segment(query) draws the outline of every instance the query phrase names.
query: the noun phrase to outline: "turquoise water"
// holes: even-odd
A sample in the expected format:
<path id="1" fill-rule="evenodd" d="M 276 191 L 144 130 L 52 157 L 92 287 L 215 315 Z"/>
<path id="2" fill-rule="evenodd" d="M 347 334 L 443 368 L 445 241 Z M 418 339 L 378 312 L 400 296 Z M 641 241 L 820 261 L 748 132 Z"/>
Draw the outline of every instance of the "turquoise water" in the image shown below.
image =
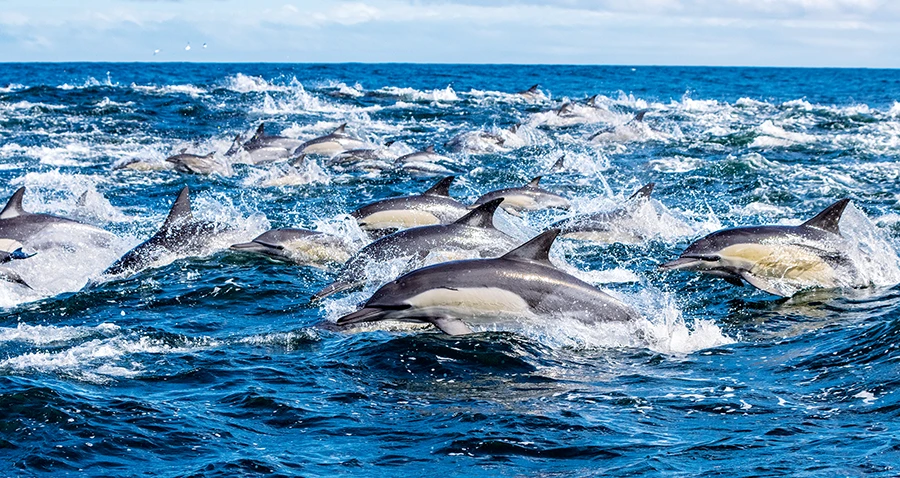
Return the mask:
<path id="1" fill-rule="evenodd" d="M 891 70 L 445 65 L 2 64 L 0 73 L 0 197 L 26 186 L 25 209 L 71 217 L 113 232 L 117 239 L 103 248 L 63 247 L 10 265 L 33 289 L 0 281 L 0 449 L 5 475 L 71 474 L 176 476 L 295 475 L 592 476 L 596 475 L 731 476 L 897 476 L 900 457 L 898 338 L 900 327 L 900 72 Z M 374 199 L 420 192 L 438 179 L 399 171 L 342 171 L 319 159 L 292 170 L 282 165 L 231 164 L 210 176 L 116 168 L 134 160 L 157 166 L 182 149 L 222 157 L 237 133 L 249 134 L 264 120 L 269 132 L 303 140 L 327 133 L 345 121 L 349 132 L 401 155 L 434 144 L 458 178 L 450 193 L 467 204 L 491 189 L 520 185 L 543 173 L 543 186 L 572 200 L 573 210 L 497 216 L 500 227 L 523 241 L 566 215 L 613 208 L 644 183 L 656 182 L 652 211 L 642 220 L 646 242 L 600 246 L 560 240 L 553 250 L 554 263 L 632 304 L 644 319 L 633 327 L 587 326 L 575 321 L 529 322 L 457 338 L 405 327 L 344 332 L 323 325 L 355 309 L 394 271 L 392 262 L 373 269 L 367 289 L 311 305 L 308 297 L 335 277 L 336 269 L 296 266 L 228 251 L 228 246 L 275 227 L 302 227 L 340 234 L 360 248 L 367 239 L 346 213 Z M 724 227 L 754 224 L 797 224 L 843 196 L 853 198 L 840 229 L 855 245 L 866 283 L 849 290 L 807 291 L 787 299 L 690 273 L 658 271 L 656 265 L 674 258 L 694 239 Z M 157 231 L 180 188 L 190 185 L 196 215 L 233 226 L 202 257 L 180 257 L 132 276 L 109 280 L 100 275 L 116 258 Z M 498 134 L 521 123 L 503 147 L 456 152 L 443 145 L 460 134 L 480 130 Z M 514 94 L 536 83 L 546 95 L 534 100 Z M 581 102 L 569 116 L 553 111 L 569 99 Z M 639 110 L 648 110 L 642 126 L 624 127 Z M 564 153 L 564 171 L 548 172 Z M 592 142 L 589 137 L 607 127 L 613 131 Z M 597 94 L 594 108 L 582 102 Z"/>

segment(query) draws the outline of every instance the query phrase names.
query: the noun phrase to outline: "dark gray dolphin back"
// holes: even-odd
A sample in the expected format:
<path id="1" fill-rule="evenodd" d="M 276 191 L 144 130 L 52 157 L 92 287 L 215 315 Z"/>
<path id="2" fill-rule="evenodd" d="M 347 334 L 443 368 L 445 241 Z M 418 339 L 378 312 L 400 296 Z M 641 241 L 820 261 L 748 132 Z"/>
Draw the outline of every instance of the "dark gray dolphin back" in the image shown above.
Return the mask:
<path id="1" fill-rule="evenodd" d="M 484 228 L 495 228 L 493 222 L 493 217 L 496 210 L 504 200 L 503 198 L 498 198 L 487 202 L 479 206 L 455 222 L 457 224 L 465 225 Z"/>
<path id="2" fill-rule="evenodd" d="M 449 189 L 456 177 L 451 175 L 443 178 L 426 191 L 421 194 L 425 195 L 438 196 L 450 197 Z"/>

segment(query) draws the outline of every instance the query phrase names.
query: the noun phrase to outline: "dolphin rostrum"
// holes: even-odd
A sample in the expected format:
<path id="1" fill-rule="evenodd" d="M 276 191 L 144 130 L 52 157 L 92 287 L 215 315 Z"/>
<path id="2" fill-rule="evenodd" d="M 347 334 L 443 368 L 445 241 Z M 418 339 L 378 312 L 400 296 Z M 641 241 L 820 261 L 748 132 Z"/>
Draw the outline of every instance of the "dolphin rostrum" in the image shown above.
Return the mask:
<path id="1" fill-rule="evenodd" d="M 260 254 L 301 265 L 308 265 L 320 267 L 330 263 L 342 263 L 350 259 L 350 252 L 346 243 L 337 236 L 304 229 L 286 228 L 268 230 L 250 242 L 231 245 L 231 250 Z"/>
<path id="2" fill-rule="evenodd" d="M 518 214 L 524 211 L 531 211 L 549 208 L 568 209 L 570 205 L 569 201 L 565 198 L 539 187 L 542 176 L 537 176 L 524 186 L 497 190 L 487 193 L 476 200 L 474 205 L 479 205 L 496 198 L 505 198 L 501 206 L 506 211 L 514 214 Z"/>
<path id="3" fill-rule="evenodd" d="M 565 238 L 602 243 L 612 243 L 616 242 L 630 244 L 638 243 L 644 240 L 643 226 L 636 220 L 635 215 L 640 211 L 641 207 L 649 201 L 655 183 L 648 183 L 631 195 L 623 206 L 611 211 L 602 211 L 570 218 L 559 221 L 549 227 L 561 229 L 561 236 Z"/>
<path id="4" fill-rule="evenodd" d="M 166 219 L 156 234 L 146 241 L 137 246 L 115 262 L 103 273 L 107 275 L 116 275 L 128 272 L 135 272 L 152 265 L 166 255 L 175 254 L 197 254 L 203 251 L 208 245 L 212 237 L 217 233 L 226 230 L 225 226 L 210 222 L 193 219 L 188 187 L 186 185 L 180 192 Z"/>
<path id="5" fill-rule="evenodd" d="M 449 196 L 449 188 L 455 177 L 447 176 L 439 181 L 433 186 L 422 194 L 382 200 L 366 205 L 349 214 L 356 219 L 363 230 L 383 232 L 425 225 L 446 224 L 455 221 L 465 215 L 469 211 L 466 207 Z"/>
<path id="6" fill-rule="evenodd" d="M 735 285 L 741 285 L 744 281 L 757 288 L 775 295 L 789 296 L 800 289 L 812 287 L 832 288 L 838 287 L 857 272 L 846 252 L 847 244 L 841 236 L 838 223 L 850 199 L 843 199 L 834 203 L 811 219 L 798 226 L 765 225 L 724 229 L 708 235 L 689 245 L 678 259 L 662 264 L 661 268 L 669 270 L 692 270 L 720 277 Z"/>
<path id="7" fill-rule="evenodd" d="M 518 245 L 518 241 L 495 228 L 493 224 L 493 215 L 503 198 L 485 203 L 452 224 L 423 226 L 403 230 L 381 238 L 364 247 L 345 263 L 336 280 L 313 295 L 312 300 L 319 300 L 335 293 L 362 285 L 366 279 L 365 269 L 368 264 L 379 263 L 400 257 L 408 257 L 423 258 L 432 252 L 475 251 L 482 257 L 494 257 Z M 412 261 L 409 265 L 414 266 L 416 261 Z"/>

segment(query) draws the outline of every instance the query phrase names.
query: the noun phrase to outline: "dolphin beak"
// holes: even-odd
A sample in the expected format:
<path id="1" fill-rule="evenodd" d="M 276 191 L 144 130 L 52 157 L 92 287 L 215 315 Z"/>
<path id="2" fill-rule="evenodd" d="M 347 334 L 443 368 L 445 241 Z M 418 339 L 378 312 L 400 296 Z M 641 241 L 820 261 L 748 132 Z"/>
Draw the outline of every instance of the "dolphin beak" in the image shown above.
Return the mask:
<path id="1" fill-rule="evenodd" d="M 344 316 L 336 320 L 337 325 L 344 326 L 362 322 L 375 321 L 380 319 L 385 315 L 386 311 L 378 308 L 362 308 L 362 309 Z"/>
<path id="2" fill-rule="evenodd" d="M 665 270 L 674 270 L 689 269 L 700 261 L 699 259 L 692 257 L 681 257 L 679 258 L 659 265 L 658 268 Z"/>

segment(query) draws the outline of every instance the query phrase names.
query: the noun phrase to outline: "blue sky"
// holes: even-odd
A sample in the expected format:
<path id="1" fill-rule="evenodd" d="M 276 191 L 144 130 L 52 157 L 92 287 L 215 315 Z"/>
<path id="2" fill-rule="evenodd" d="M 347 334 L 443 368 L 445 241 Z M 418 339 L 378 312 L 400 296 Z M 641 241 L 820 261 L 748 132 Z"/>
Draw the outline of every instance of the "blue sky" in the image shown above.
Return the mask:
<path id="1" fill-rule="evenodd" d="M 400 62 L 609 64 L 900 67 L 900 1 L 889 0 L 415 0 L 303 1 L 290 0 L 241 2 L 229 0 L 140 0 L 20 1 L 0 0 L 0 61 L 125 61 Z"/>

